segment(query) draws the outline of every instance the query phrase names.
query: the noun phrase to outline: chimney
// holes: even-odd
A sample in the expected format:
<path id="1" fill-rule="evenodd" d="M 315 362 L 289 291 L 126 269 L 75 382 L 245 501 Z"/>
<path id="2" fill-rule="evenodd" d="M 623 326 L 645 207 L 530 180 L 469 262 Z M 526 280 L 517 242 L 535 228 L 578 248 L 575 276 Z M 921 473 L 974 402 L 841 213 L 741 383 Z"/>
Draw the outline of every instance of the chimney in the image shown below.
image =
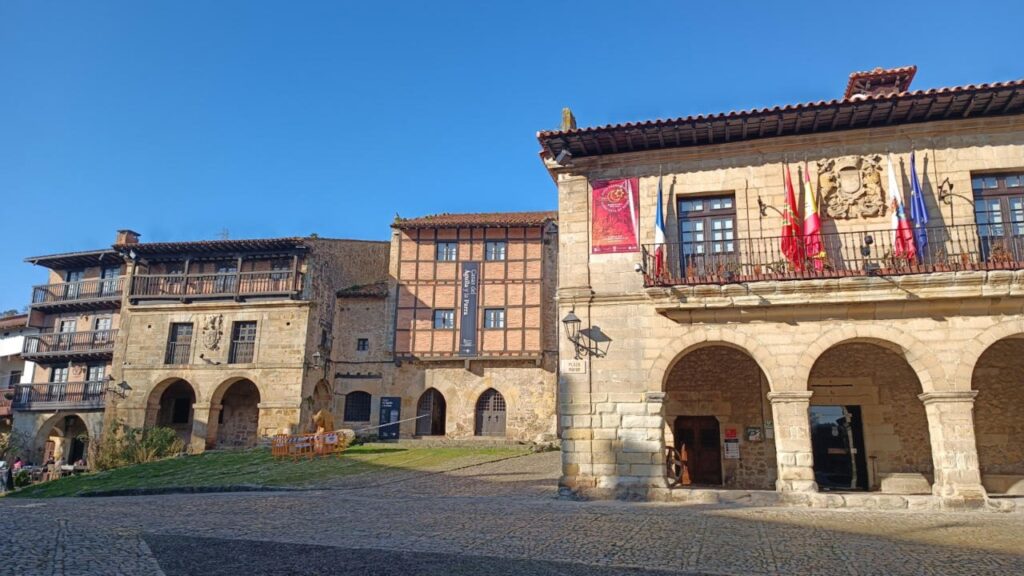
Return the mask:
<path id="1" fill-rule="evenodd" d="M 115 245 L 125 245 L 138 244 L 140 235 L 139 233 L 128 229 L 122 229 L 117 231 Z"/>
<path id="2" fill-rule="evenodd" d="M 896 94 L 908 91 L 917 69 L 915 65 L 890 69 L 876 68 L 870 71 L 856 72 L 850 75 L 844 98 L 848 99 L 859 100 L 874 96 Z"/>

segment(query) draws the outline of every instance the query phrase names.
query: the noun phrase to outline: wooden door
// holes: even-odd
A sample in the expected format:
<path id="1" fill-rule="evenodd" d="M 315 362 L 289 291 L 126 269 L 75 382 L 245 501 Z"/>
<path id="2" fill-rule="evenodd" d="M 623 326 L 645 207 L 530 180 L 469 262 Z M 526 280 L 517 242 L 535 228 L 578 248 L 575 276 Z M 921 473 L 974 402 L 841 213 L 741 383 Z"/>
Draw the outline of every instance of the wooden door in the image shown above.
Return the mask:
<path id="1" fill-rule="evenodd" d="M 705 485 L 722 485 L 721 454 L 721 442 L 719 424 L 714 416 L 681 416 L 676 419 L 675 428 L 675 439 L 676 447 L 683 455 L 684 464 L 692 484 Z"/>
<path id="2" fill-rule="evenodd" d="M 420 436 L 433 435 L 445 436 L 446 404 L 443 395 L 435 389 L 431 388 L 422 395 L 417 406 L 416 434 Z"/>
<path id="3" fill-rule="evenodd" d="M 477 436 L 487 436 L 504 437 L 506 430 L 506 404 L 502 395 L 494 389 L 487 389 L 478 399 L 476 407 L 476 428 L 475 432 Z"/>

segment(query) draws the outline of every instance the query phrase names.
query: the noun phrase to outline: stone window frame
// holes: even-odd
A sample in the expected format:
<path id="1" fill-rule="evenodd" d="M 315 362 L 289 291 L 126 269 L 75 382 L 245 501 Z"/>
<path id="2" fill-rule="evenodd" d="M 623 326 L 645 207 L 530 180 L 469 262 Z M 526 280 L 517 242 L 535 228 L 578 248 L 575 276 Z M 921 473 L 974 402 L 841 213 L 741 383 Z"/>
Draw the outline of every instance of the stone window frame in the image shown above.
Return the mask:
<path id="1" fill-rule="evenodd" d="M 357 338 L 356 345 L 356 351 L 361 352 L 365 352 L 369 350 L 369 338 Z"/>
<path id="2" fill-rule="evenodd" d="M 343 412 L 343 421 L 350 422 L 370 422 L 372 410 L 371 411 L 372 395 L 364 391 L 354 391 L 345 395 L 345 404 Z"/>

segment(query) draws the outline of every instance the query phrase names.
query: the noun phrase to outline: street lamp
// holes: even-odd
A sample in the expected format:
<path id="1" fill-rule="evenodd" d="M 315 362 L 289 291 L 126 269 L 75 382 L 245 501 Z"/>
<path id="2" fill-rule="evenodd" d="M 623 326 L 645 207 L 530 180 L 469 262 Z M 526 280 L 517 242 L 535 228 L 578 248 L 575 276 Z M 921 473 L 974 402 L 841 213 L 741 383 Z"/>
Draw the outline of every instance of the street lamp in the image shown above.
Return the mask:
<path id="1" fill-rule="evenodd" d="M 602 357 L 606 356 L 611 340 L 597 325 L 581 330 L 581 322 L 572 309 L 562 321 L 566 331 L 567 338 L 574 344 L 575 352 L 575 359 L 580 359 L 583 354 L 594 357 Z"/>

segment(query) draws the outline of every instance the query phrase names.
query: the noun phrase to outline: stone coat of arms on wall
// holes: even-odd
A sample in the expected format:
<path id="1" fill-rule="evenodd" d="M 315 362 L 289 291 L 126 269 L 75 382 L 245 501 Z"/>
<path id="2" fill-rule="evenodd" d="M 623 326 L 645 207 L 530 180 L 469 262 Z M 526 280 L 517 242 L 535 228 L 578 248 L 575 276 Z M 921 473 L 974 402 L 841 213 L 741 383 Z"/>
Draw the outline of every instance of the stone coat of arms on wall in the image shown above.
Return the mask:
<path id="1" fill-rule="evenodd" d="M 223 315 L 211 315 L 206 317 L 203 323 L 202 334 L 203 342 L 207 350 L 218 350 L 223 333 Z"/>
<path id="2" fill-rule="evenodd" d="M 851 156 L 817 161 L 819 190 L 827 215 L 834 219 L 870 218 L 884 216 L 886 211 L 884 192 L 882 185 L 882 157 L 877 155 L 863 157 Z"/>

